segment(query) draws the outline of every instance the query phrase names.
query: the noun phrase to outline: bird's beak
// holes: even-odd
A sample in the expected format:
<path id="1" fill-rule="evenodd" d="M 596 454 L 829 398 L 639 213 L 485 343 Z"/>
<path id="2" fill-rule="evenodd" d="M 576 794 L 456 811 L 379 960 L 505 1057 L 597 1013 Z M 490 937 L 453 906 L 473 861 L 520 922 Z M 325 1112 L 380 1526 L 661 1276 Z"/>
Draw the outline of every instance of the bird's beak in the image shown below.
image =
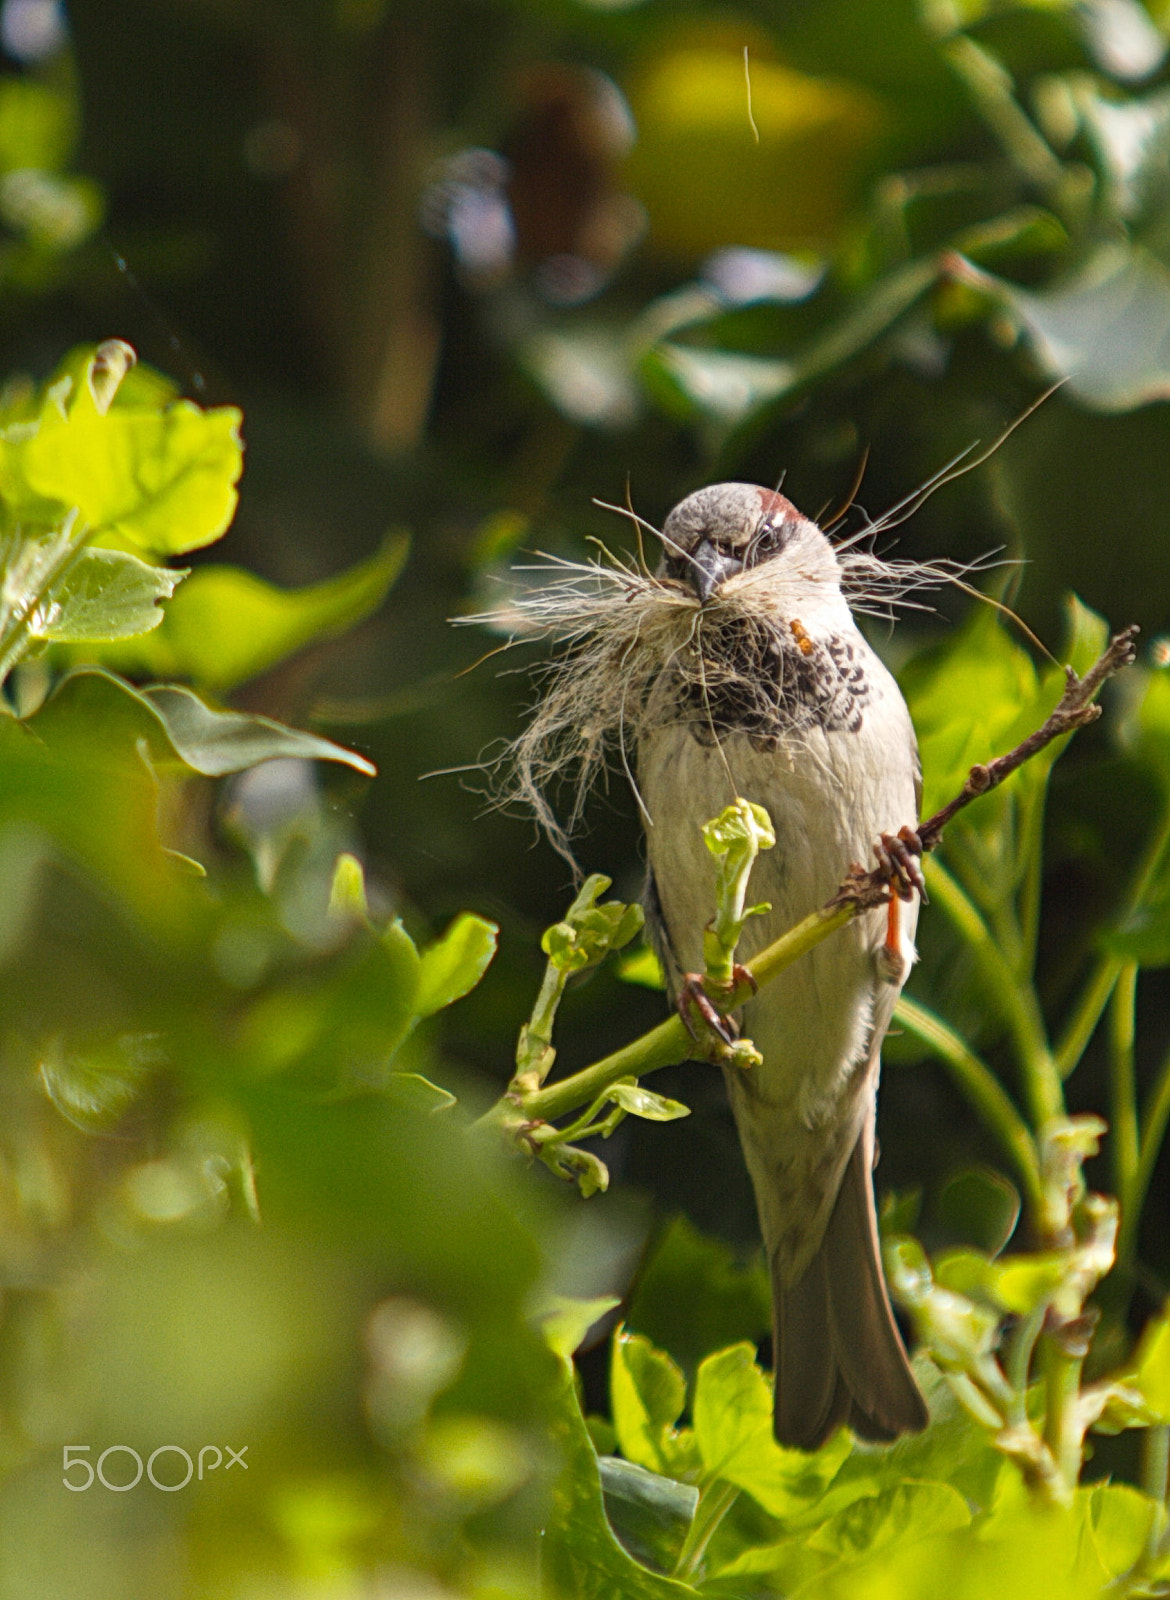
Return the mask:
<path id="1" fill-rule="evenodd" d="M 702 539 L 689 555 L 688 578 L 702 605 L 706 603 L 721 583 L 743 570 L 743 563 L 739 558 L 720 549 L 706 539 Z"/>

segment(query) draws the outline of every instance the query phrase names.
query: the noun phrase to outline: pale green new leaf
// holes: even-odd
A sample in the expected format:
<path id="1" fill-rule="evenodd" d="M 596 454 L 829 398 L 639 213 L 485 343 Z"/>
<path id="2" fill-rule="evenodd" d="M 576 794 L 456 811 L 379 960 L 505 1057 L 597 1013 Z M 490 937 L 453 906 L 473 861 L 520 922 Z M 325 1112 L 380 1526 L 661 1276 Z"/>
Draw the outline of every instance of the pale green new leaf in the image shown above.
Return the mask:
<path id="1" fill-rule="evenodd" d="M 499 931 L 496 925 L 471 913 L 464 913 L 454 920 L 442 938 L 422 953 L 415 1005 L 417 1016 L 426 1017 L 458 1000 L 478 984 L 495 954 Z"/>
<path id="2" fill-rule="evenodd" d="M 560 1295 L 552 1295 L 537 1308 L 534 1317 L 554 1353 L 568 1362 L 591 1328 L 620 1302 L 616 1296 L 604 1296 L 591 1299 L 581 1299 Z"/>
<path id="3" fill-rule="evenodd" d="M 699 1366 L 693 1408 L 695 1434 L 706 1478 L 724 1480 L 748 1492 L 767 1512 L 783 1517 L 805 1509 L 819 1498 L 852 1448 L 843 1428 L 814 1455 L 778 1445 L 773 1434 L 773 1406 L 771 1388 L 756 1362 L 755 1348 L 746 1341 L 710 1356 Z"/>
<path id="4" fill-rule="evenodd" d="M 646 1089 L 632 1080 L 615 1082 L 607 1091 L 609 1098 L 627 1112 L 647 1120 L 664 1122 L 690 1115 L 690 1110 L 686 1105 Z"/>
<path id="5" fill-rule="evenodd" d="M 44 603 L 34 611 L 29 631 L 33 638 L 66 643 L 113 640 L 144 634 L 158 627 L 165 616 L 158 602 L 168 599 L 187 574 L 186 570 L 155 567 L 127 552 L 103 549 L 86 549 L 79 554 L 59 581 L 52 585 Z"/>
<path id="6" fill-rule="evenodd" d="M 673 1456 L 669 1447 L 672 1433 L 685 1404 L 686 1386 L 682 1372 L 665 1352 L 658 1350 L 645 1337 L 619 1329 L 612 1340 L 610 1383 L 611 1411 L 619 1445 L 625 1458 L 657 1472 L 668 1472 Z"/>
<path id="7" fill-rule="evenodd" d="M 1170 1310 L 1165 1309 L 1146 1325 L 1135 1356 L 1133 1370 L 1125 1377 L 1125 1382 L 1138 1390 L 1161 1423 L 1170 1423 Z"/>

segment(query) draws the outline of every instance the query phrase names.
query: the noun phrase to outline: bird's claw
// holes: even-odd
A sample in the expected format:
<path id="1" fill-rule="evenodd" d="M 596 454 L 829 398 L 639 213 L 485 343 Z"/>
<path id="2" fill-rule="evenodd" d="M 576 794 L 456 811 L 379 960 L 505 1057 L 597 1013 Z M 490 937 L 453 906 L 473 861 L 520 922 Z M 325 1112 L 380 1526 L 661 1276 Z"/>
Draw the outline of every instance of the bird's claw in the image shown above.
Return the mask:
<path id="1" fill-rule="evenodd" d="M 726 1046 L 734 1046 L 738 1035 L 733 1022 L 719 1010 L 707 990 L 707 981 L 702 974 L 689 973 L 684 975 L 676 1003 L 679 1015 L 692 1039 L 699 1043 L 699 1035 L 695 1025 L 695 1014 Z M 759 987 L 748 969 L 736 963 L 728 990 L 728 998 L 743 984 L 748 984 L 754 993 Z"/>
<path id="2" fill-rule="evenodd" d="M 917 892 L 923 903 L 927 903 L 926 885 L 921 866 L 922 842 L 917 832 L 908 826 L 903 826 L 896 835 L 882 833 L 875 849 L 879 872 L 887 881 L 891 894 L 903 901 L 910 901 Z"/>

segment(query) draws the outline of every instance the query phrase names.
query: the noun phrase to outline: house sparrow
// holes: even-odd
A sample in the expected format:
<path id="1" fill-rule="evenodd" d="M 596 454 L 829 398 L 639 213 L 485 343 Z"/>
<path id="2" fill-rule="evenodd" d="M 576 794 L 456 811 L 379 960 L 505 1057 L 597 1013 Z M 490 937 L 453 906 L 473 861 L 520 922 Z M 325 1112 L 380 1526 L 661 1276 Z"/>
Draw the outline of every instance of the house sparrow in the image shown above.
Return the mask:
<path id="1" fill-rule="evenodd" d="M 702 933 L 714 902 L 714 863 L 701 838 L 700 826 L 739 794 L 770 812 L 778 846 L 758 861 L 751 887 L 772 909 L 746 925 L 739 953 L 745 959 L 831 898 L 849 862 L 866 859 L 879 835 L 916 821 L 921 788 L 916 743 L 908 711 L 894 680 L 860 635 L 844 596 L 838 558 L 827 537 L 780 494 L 746 484 L 719 484 L 689 495 L 665 519 L 660 577 L 692 592 L 699 607 L 694 647 L 704 662 L 701 680 L 690 662 L 667 662 L 651 688 L 637 741 L 636 776 L 646 815 L 648 919 L 673 991 L 702 966 Z M 764 1059 L 755 1070 L 726 1069 L 729 1096 L 755 1192 L 772 1283 L 775 1353 L 775 1432 L 780 1443 L 814 1450 L 843 1422 L 868 1439 L 887 1440 L 925 1426 L 927 1415 L 894 1320 L 882 1273 L 872 1180 L 880 1046 L 912 959 L 917 905 L 892 898 L 891 909 L 865 912 L 779 977 L 743 1008 L 742 1027 Z"/>
<path id="2" fill-rule="evenodd" d="M 772 909 L 748 922 L 738 952 L 748 957 L 831 898 L 851 863 L 866 860 L 880 836 L 915 823 L 921 793 L 916 741 L 907 709 L 894 680 L 858 631 L 851 609 L 887 611 L 917 588 L 954 580 L 950 565 L 883 560 L 851 539 L 835 544 L 779 492 L 733 482 L 704 488 L 676 505 L 659 533 L 664 553 L 656 571 L 615 557 L 584 564 L 553 560 L 547 578 L 489 620 L 511 632 L 544 633 L 568 647 L 550 663 L 529 724 L 510 748 L 511 796 L 532 808 L 563 855 L 588 793 L 616 751 L 642 810 L 648 860 L 647 919 L 676 999 L 702 965 L 703 930 L 715 907 L 715 866 L 700 827 L 738 796 L 768 809 L 778 844 L 756 864 L 751 887 Z M 880 1046 L 911 963 L 917 906 L 892 896 L 890 907 L 863 912 L 745 1004 L 738 1020 L 764 1059 L 759 1067 L 726 1069 L 730 1098 L 756 1195 L 773 1288 L 776 1380 L 775 1433 L 784 1445 L 815 1449 L 844 1422 L 865 1438 L 884 1441 L 925 1426 L 927 1415 L 891 1310 L 881 1266 L 872 1181 Z M 575 802 L 563 823 L 548 796 L 554 783 L 576 773 Z M 941 480 L 942 475 L 866 532 L 887 528 Z"/>

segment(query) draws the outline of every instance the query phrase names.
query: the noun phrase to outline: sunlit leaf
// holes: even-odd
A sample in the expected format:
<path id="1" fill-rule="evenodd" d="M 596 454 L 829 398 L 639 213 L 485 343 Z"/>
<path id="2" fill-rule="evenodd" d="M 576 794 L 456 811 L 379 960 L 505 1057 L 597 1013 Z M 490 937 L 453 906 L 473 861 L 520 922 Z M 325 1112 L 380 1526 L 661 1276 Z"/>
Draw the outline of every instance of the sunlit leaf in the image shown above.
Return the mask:
<path id="1" fill-rule="evenodd" d="M 6 483 L 5 499 L 16 514 L 39 501 L 78 509 L 82 522 L 108 539 L 160 554 L 177 554 L 208 544 L 222 535 L 234 515 L 242 456 L 239 411 L 229 406 L 205 411 L 184 400 L 163 408 L 98 410 L 89 385 L 65 377 L 49 392 L 36 425 L 7 431 L 0 445 Z"/>
<path id="2" fill-rule="evenodd" d="M 568 1361 L 594 1326 L 621 1302 L 614 1296 L 606 1296 L 589 1299 L 577 1299 L 555 1294 L 536 1309 L 535 1318 L 551 1348 L 563 1360 Z"/>
<path id="3" fill-rule="evenodd" d="M 1137 1389 L 1162 1423 L 1170 1423 L 1170 1312 L 1165 1310 L 1147 1324 L 1135 1355 L 1133 1366 L 1125 1381 Z"/>
<path id="4" fill-rule="evenodd" d="M 664 990 L 665 981 L 660 962 L 651 946 L 644 945 L 627 954 L 623 955 L 618 965 L 618 975 L 623 981 L 657 990 Z"/>
<path id="5" fill-rule="evenodd" d="M 755 1347 L 745 1343 L 711 1355 L 699 1367 L 692 1410 L 696 1439 L 706 1475 L 737 1485 L 774 1516 L 784 1517 L 817 1502 L 852 1448 L 847 1432 L 841 1430 L 815 1453 L 781 1447 L 774 1438 L 772 1390 L 757 1364 Z"/>
<path id="6" fill-rule="evenodd" d="M 673 1458 L 669 1440 L 685 1404 L 686 1379 L 670 1357 L 639 1335 L 620 1330 L 614 1336 L 611 1352 L 610 1385 L 611 1410 L 620 1448 L 627 1459 L 656 1472 L 668 1471 Z"/>
<path id="7" fill-rule="evenodd" d="M 154 567 L 127 552 L 90 548 L 82 551 L 59 581 L 52 585 L 44 602 L 34 611 L 29 633 L 35 638 L 61 642 L 104 641 L 144 634 L 158 627 L 164 615 L 159 602 L 168 599 L 187 574 L 185 570 Z"/>
<path id="8" fill-rule="evenodd" d="M 418 988 L 415 1001 L 416 1012 L 421 1017 L 426 1017 L 464 996 L 479 982 L 495 954 L 498 940 L 498 929 L 496 925 L 470 913 L 464 913 L 452 923 L 440 940 L 424 951 L 421 957 Z"/>
<path id="9" fill-rule="evenodd" d="M 857 1500 L 824 1523 L 811 1534 L 808 1541 L 812 1547 L 835 1555 L 847 1561 L 875 1553 L 896 1543 L 900 1544 L 967 1526 L 971 1520 L 971 1513 L 963 1496 L 947 1484 L 904 1482 L 873 1496 Z"/>

